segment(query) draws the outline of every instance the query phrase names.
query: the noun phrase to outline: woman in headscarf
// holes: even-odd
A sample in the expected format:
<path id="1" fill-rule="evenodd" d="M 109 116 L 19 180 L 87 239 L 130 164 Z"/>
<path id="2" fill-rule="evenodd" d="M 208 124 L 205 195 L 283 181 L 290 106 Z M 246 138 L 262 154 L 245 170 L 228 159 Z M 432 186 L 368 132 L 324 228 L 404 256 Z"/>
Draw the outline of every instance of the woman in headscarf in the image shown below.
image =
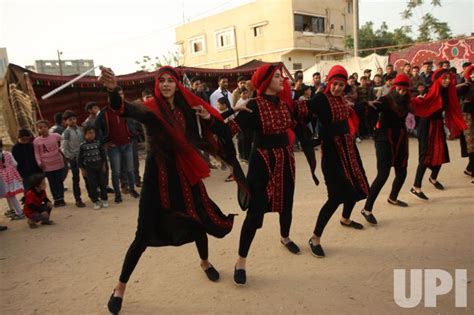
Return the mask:
<path id="1" fill-rule="evenodd" d="M 462 112 L 464 120 L 467 126 L 467 128 L 463 130 L 463 134 L 461 136 L 461 147 L 462 157 L 469 157 L 469 162 L 464 172 L 467 175 L 471 177 L 471 182 L 474 183 L 474 66 L 467 67 L 464 73 L 465 82 L 457 86 L 458 92 L 462 99 Z"/>
<path id="2" fill-rule="evenodd" d="M 373 206 L 378 195 L 388 178 L 392 167 L 395 169 L 395 177 L 389 197 L 386 201 L 390 204 L 402 207 L 408 207 L 407 203 L 398 200 L 398 195 L 405 181 L 407 174 L 408 150 L 408 135 L 405 121 L 410 109 L 410 95 L 408 90 L 410 86 L 410 78 L 405 74 L 398 74 L 394 80 L 390 91 L 388 94 L 371 103 L 372 107 L 378 112 L 378 120 L 374 137 L 377 161 L 377 175 L 370 187 L 369 195 L 366 201 L 364 209 L 361 212 L 368 222 L 372 224 L 377 224 L 377 220 L 372 213 Z"/>
<path id="3" fill-rule="evenodd" d="M 343 95 L 348 78 L 347 72 L 342 66 L 336 65 L 329 70 L 328 78 L 329 82 L 325 90 L 315 95 L 308 103 L 309 110 L 316 114 L 322 125 L 320 135 L 321 139 L 322 157 L 321 165 L 328 193 L 328 199 L 321 209 L 316 224 L 315 229 L 309 243 L 312 254 L 317 257 L 324 257 L 325 253 L 320 243 L 323 230 L 338 207 L 343 203 L 343 214 L 340 222 L 343 226 L 362 230 L 362 225 L 349 219 L 356 202 L 366 198 L 368 194 L 369 187 L 365 173 L 355 141 L 355 135 L 357 128 L 357 119 L 353 108 L 348 104 Z"/>
<path id="4" fill-rule="evenodd" d="M 433 83 L 425 97 L 419 97 L 412 99 L 411 105 L 415 115 L 420 117 L 418 129 L 419 153 L 419 162 L 413 187 L 409 190 L 412 194 L 421 199 L 426 200 L 430 199 L 421 190 L 423 178 L 427 168 L 431 168 L 431 174 L 428 182 L 434 185 L 436 189 L 444 190 L 444 186 L 438 181 L 438 175 L 442 164 L 449 162 L 449 155 L 444 128 L 445 123 L 452 137 L 458 137 L 461 133 L 467 127 L 462 117 L 458 99 L 456 92 L 456 80 L 453 74 L 447 69 L 438 69 L 432 75 L 432 79 Z M 443 112 L 444 114 L 444 124 L 443 121 Z"/>
<path id="5" fill-rule="evenodd" d="M 250 190 L 250 199 L 247 214 L 241 230 L 237 262 L 234 271 L 234 282 L 238 285 L 246 284 L 246 262 L 250 247 L 258 229 L 262 227 L 265 212 L 279 212 L 280 226 L 280 241 L 292 254 L 298 254 L 301 250 L 290 238 L 290 230 L 292 219 L 293 198 L 295 182 L 295 162 L 293 150 L 293 143 L 295 135 L 291 129 L 295 129 L 299 137 L 312 170 L 313 178 L 317 184 L 317 179 L 314 175 L 316 162 L 311 144 L 311 133 L 306 131 L 303 136 L 303 122 L 309 116 L 305 101 L 293 103 L 289 84 L 282 74 L 282 65 L 267 64 L 258 68 L 252 78 L 252 83 L 256 90 L 257 96 L 246 104 L 233 108 L 237 110 L 245 109 L 249 111 L 241 111 L 235 118 L 227 123 L 233 134 L 237 134 L 243 130 L 255 130 L 254 145 L 250 156 L 247 180 Z"/>
<path id="6" fill-rule="evenodd" d="M 108 88 L 110 106 L 122 116 L 137 120 L 145 126 L 148 144 L 148 150 L 144 175 L 144 181 L 139 204 L 138 226 L 135 237 L 126 254 L 119 280 L 109 301 L 108 306 L 110 312 L 116 314 L 120 311 L 126 285 L 144 250 L 149 246 L 178 246 L 195 241 L 201 261 L 201 266 L 210 281 L 218 281 L 219 273 L 208 260 L 208 234 L 221 239 L 230 232 L 233 225 L 234 215 L 224 215 L 217 205 L 209 198 L 202 180 L 209 176 L 210 170 L 200 154 L 199 149 L 219 156 L 233 167 L 237 182 L 245 188 L 243 173 L 236 158 L 230 134 L 217 111 L 204 101 L 187 90 L 180 82 L 180 75 L 173 67 L 163 67 L 159 69 L 155 83 L 155 97 L 142 104 L 132 104 L 122 100 L 118 92 L 117 81 L 111 69 L 102 67 L 100 81 Z M 217 142 L 214 135 L 219 136 Z"/>

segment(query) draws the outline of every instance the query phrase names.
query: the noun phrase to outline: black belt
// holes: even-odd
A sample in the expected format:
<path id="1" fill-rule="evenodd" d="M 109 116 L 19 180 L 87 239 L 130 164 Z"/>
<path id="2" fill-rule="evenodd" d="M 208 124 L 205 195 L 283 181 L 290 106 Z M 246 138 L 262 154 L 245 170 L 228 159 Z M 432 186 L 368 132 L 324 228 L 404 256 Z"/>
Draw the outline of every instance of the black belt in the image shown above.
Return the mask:
<path id="1" fill-rule="evenodd" d="M 343 135 L 349 133 L 349 126 L 347 122 L 348 121 L 341 121 L 337 122 L 333 122 L 328 125 L 323 125 L 320 132 L 322 138 L 329 137 L 331 137 L 339 135 Z"/>
<path id="2" fill-rule="evenodd" d="M 268 149 L 279 148 L 285 147 L 289 145 L 288 133 L 281 133 L 283 134 L 265 135 L 256 135 L 254 144 L 258 148 Z"/>

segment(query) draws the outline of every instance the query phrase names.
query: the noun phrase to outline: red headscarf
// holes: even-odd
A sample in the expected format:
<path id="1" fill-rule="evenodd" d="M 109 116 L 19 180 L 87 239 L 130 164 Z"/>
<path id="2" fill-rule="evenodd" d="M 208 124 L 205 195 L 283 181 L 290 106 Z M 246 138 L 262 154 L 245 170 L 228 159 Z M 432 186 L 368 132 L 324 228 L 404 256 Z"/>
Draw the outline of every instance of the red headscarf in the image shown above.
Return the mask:
<path id="1" fill-rule="evenodd" d="M 395 87 L 397 87 L 405 89 L 409 89 L 410 85 L 410 79 L 405 73 L 401 73 L 396 76 L 392 84 L 391 90 L 395 89 Z"/>
<path id="2" fill-rule="evenodd" d="M 264 95 L 272 80 L 274 75 L 277 70 L 282 70 L 282 64 L 280 63 L 276 65 L 274 64 L 266 64 L 259 67 L 253 75 L 251 79 L 253 85 L 257 91 L 258 96 Z M 290 111 L 294 111 L 293 101 L 291 95 L 291 89 L 287 78 L 283 78 L 283 90 L 277 93 L 277 96 L 285 102 L 289 107 Z"/>
<path id="3" fill-rule="evenodd" d="M 193 185 L 204 178 L 208 177 L 210 173 L 208 165 L 203 159 L 196 149 L 186 138 L 185 133 L 163 117 L 163 113 L 168 113 L 171 117 L 171 111 L 161 93 L 159 86 L 159 82 L 162 75 L 169 74 L 176 83 L 177 92 L 181 93 L 185 100 L 186 105 L 192 108 L 202 105 L 214 118 L 223 121 L 218 111 L 204 101 L 187 90 L 179 81 L 180 76 L 177 70 L 168 66 L 159 68 L 157 76 L 155 80 L 155 98 L 149 100 L 144 103 L 156 116 L 162 124 L 164 129 L 164 134 L 170 138 L 176 150 L 176 160 L 177 164 L 182 170 L 188 181 Z"/>
<path id="4" fill-rule="evenodd" d="M 447 87 L 448 91 L 448 99 L 449 103 L 445 113 L 445 120 L 446 126 L 454 137 L 457 137 L 467 127 L 462 116 L 458 98 L 456 91 L 456 81 L 455 76 L 446 69 L 437 69 L 432 76 L 433 84 L 430 88 L 427 94 L 423 99 L 417 98 L 412 99 L 412 108 L 415 114 L 420 117 L 428 117 L 443 107 L 443 103 L 441 93 L 442 85 L 442 81 L 445 75 L 449 75 L 451 79 L 449 86 Z"/>
<path id="5" fill-rule="evenodd" d="M 348 78 L 348 74 L 346 70 L 343 66 L 338 65 L 334 65 L 330 70 L 328 74 L 328 83 L 324 91 L 325 94 L 330 93 L 330 89 L 335 80 L 342 80 L 346 85 Z"/>
<path id="6" fill-rule="evenodd" d="M 474 69 L 474 65 L 470 65 L 472 66 L 467 67 L 464 73 L 465 80 L 466 79 L 469 83 L 470 79 L 470 76 L 472 72 Z"/>
<path id="7" fill-rule="evenodd" d="M 330 95 L 334 97 L 330 91 L 331 87 L 335 80 L 343 81 L 346 85 L 348 79 L 348 75 L 347 71 L 343 66 L 339 65 L 334 65 L 330 70 L 328 74 L 328 83 L 323 93 L 327 96 Z M 350 116 L 348 122 L 350 134 L 355 135 L 357 132 L 359 124 L 359 118 L 355 112 L 351 107 Z M 343 98 L 342 94 L 340 97 Z"/>

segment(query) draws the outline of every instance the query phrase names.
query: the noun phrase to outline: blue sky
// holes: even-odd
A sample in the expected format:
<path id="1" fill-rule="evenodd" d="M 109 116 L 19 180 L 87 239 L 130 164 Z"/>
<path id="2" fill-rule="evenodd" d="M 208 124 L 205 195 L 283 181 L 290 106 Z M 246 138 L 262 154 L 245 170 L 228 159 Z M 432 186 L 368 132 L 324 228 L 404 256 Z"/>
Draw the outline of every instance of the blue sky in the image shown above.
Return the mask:
<path id="1" fill-rule="evenodd" d="M 134 72 L 137 68 L 134 62 L 144 55 L 160 56 L 173 49 L 175 40 L 174 27 L 183 22 L 183 16 L 187 20 L 212 14 L 252 1 L 246 0 L 130 0 L 35 0 L 0 0 L 0 47 L 7 47 L 10 62 L 23 66 L 34 63 L 36 59 L 56 59 L 56 50 L 61 49 L 64 59 L 94 59 L 96 64 L 110 65 L 119 74 Z M 385 20 L 392 29 L 408 23 L 400 18 L 400 13 L 406 6 L 406 0 L 360 0 L 360 25 L 372 20 L 377 27 Z M 442 0 L 443 7 L 434 9 L 432 14 L 449 23 L 454 35 L 474 33 L 474 5 L 472 0 Z M 426 5 L 424 11 L 432 11 Z"/>

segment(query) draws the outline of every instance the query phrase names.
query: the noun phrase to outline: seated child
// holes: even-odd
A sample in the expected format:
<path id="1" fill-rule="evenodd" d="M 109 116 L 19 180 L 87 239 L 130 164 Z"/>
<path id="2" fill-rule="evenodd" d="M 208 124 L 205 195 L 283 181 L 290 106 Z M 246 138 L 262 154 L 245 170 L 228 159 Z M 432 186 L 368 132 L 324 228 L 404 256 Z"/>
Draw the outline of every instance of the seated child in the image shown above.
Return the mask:
<path id="1" fill-rule="evenodd" d="M 45 189 L 46 189 L 46 182 L 44 174 L 35 174 L 30 177 L 30 188 L 27 192 L 25 198 L 24 206 L 23 210 L 25 215 L 28 219 L 28 224 L 30 228 L 36 228 L 39 226 L 35 223 L 40 222 L 44 225 L 51 225 L 55 223 L 51 220 L 50 221 L 50 216 L 53 205 L 47 197 Z"/>

